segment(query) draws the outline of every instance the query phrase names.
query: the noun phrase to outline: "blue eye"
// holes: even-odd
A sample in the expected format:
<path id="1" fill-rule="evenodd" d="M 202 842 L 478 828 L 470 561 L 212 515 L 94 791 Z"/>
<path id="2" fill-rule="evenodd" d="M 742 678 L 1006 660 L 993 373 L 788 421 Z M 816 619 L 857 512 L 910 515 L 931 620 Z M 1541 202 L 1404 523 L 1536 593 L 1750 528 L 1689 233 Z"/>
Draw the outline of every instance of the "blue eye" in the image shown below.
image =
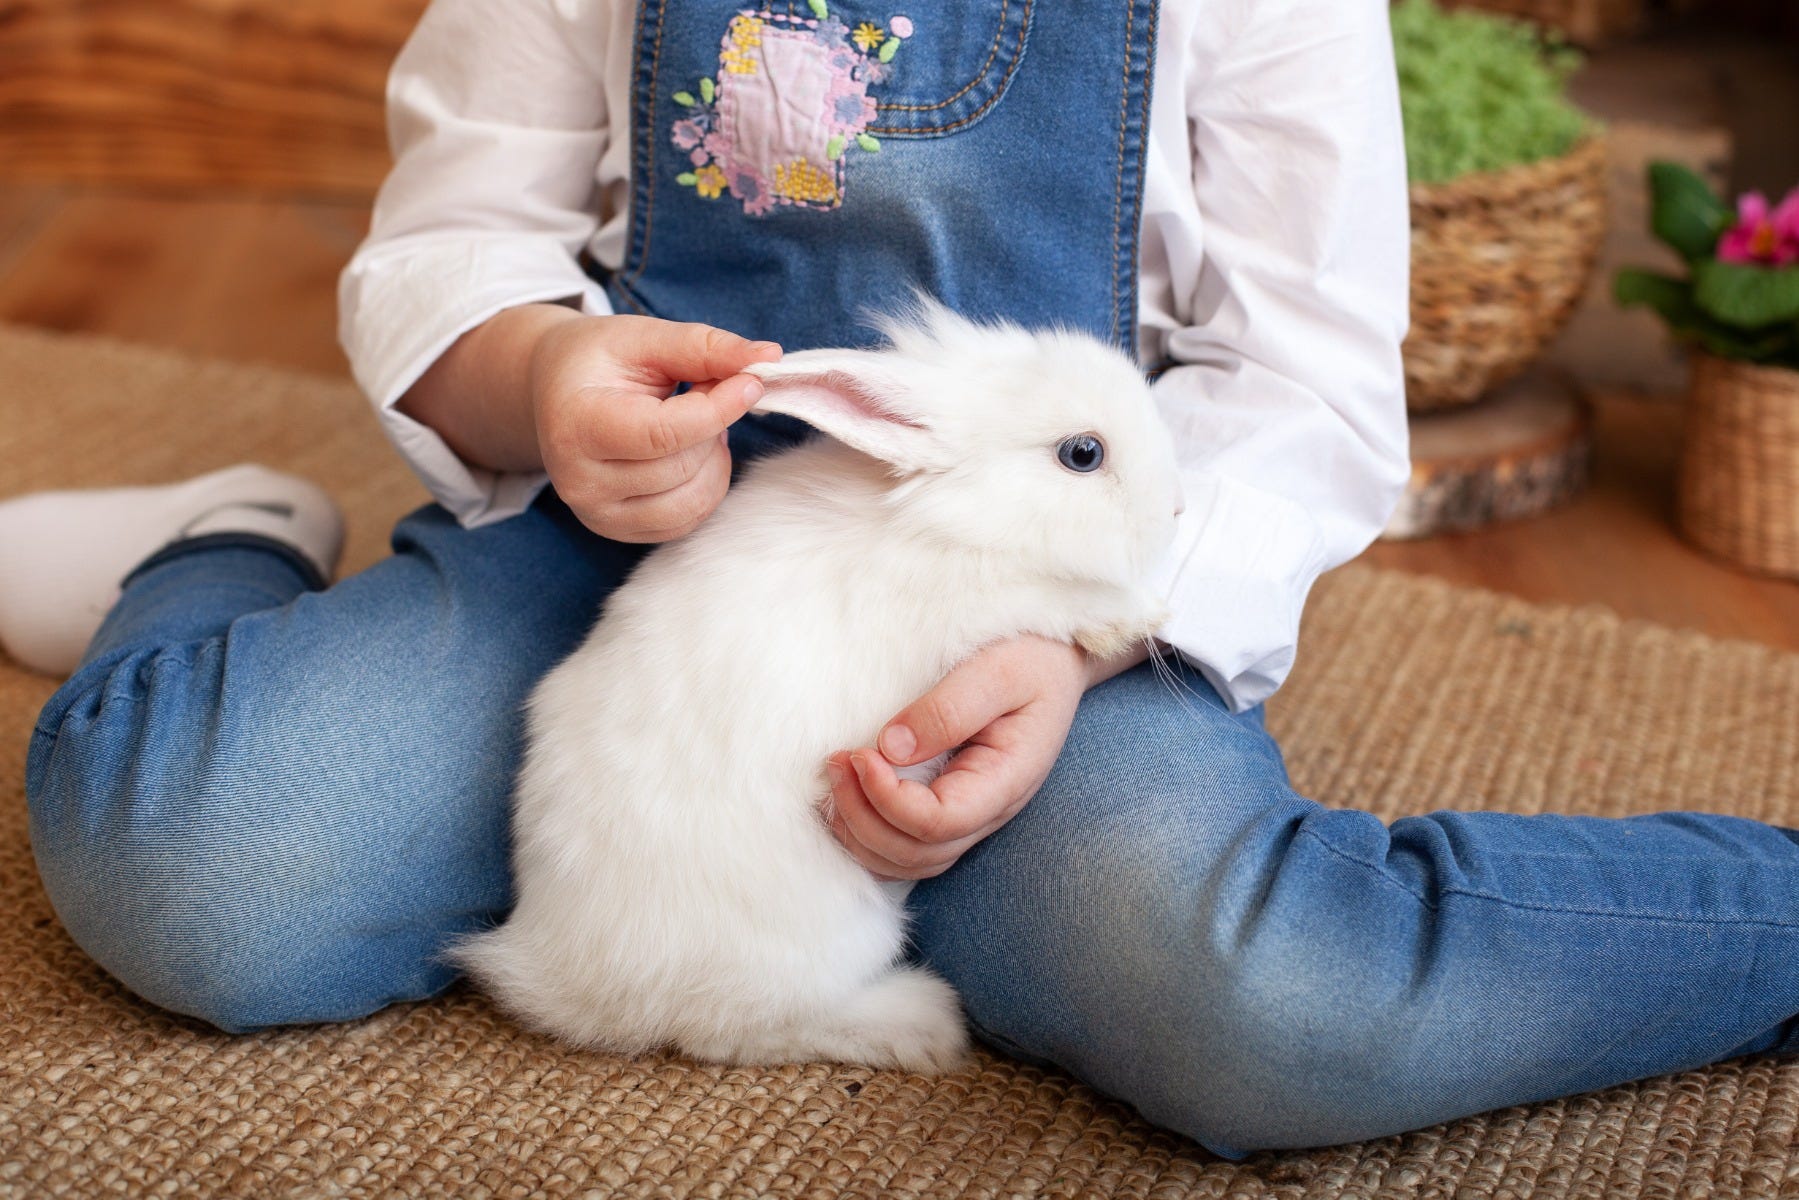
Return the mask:
<path id="1" fill-rule="evenodd" d="M 1082 434 L 1067 438 L 1058 445 L 1057 455 L 1060 463 L 1073 472 L 1084 474 L 1093 472 L 1102 465 L 1105 455 L 1104 445 L 1098 438 L 1090 434 Z"/>

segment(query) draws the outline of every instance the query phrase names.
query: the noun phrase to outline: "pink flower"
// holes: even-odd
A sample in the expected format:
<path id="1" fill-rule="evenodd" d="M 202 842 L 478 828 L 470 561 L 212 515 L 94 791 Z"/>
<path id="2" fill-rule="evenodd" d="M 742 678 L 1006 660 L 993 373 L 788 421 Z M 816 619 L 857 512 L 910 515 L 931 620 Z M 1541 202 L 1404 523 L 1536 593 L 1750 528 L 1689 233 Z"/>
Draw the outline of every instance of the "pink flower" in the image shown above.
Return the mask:
<path id="1" fill-rule="evenodd" d="M 737 172 L 730 181 L 730 193 L 742 202 L 745 214 L 752 216 L 764 216 L 773 206 L 775 197 L 766 180 L 752 170 L 745 169 Z"/>
<path id="2" fill-rule="evenodd" d="M 678 149 L 689 150 L 700 144 L 703 134 L 699 125 L 691 120 L 679 120 L 674 123 L 672 130 L 672 140 Z"/>
<path id="3" fill-rule="evenodd" d="M 1795 187 L 1786 196 L 1773 216 L 1773 223 L 1779 236 L 1791 242 L 1799 242 L 1799 187 Z"/>
<path id="4" fill-rule="evenodd" d="M 1748 193 L 1739 199 L 1738 224 L 1725 233 L 1718 244 L 1717 255 L 1721 261 L 1739 264 L 1775 266 L 1779 267 L 1799 263 L 1799 188 L 1794 188 L 1772 213 L 1764 195 L 1758 192 Z"/>

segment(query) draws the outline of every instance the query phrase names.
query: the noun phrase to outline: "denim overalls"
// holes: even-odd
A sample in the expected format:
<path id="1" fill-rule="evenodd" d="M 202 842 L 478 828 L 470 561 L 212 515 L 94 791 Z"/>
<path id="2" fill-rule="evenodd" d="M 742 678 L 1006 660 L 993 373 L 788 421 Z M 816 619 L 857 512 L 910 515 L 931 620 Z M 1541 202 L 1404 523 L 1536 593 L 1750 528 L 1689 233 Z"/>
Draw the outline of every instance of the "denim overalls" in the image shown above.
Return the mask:
<path id="1" fill-rule="evenodd" d="M 916 951 L 956 986 L 980 1035 L 1010 1053 L 1055 1063 L 1223 1153 L 1353 1140 L 1799 1042 L 1799 848 L 1791 834 L 1751 821 L 1689 813 L 1618 820 L 1442 811 L 1385 824 L 1296 795 L 1257 711 L 1234 716 L 1196 674 L 1184 700 L 1142 667 L 1086 693 L 1054 770 L 1018 816 L 912 895 Z M 574 646 L 642 550 L 597 539 L 549 496 L 518 517 L 471 531 L 431 505 L 400 523 L 392 558 L 321 592 L 271 544 L 178 543 L 133 575 L 81 667 L 41 714 L 26 770 L 34 849 L 45 887 L 74 940 L 139 996 L 229 1029 L 348 1019 L 449 986 L 443 945 L 508 906 L 507 795 L 519 750 L 519 709 L 537 679 Z M 767 10 L 699 0 L 647 0 L 640 13 L 630 130 L 635 170 L 627 259 L 606 287 L 620 311 L 711 322 L 795 348 L 868 339 L 855 314 L 925 287 L 963 311 L 1081 327 L 1133 349 L 1137 232 L 1157 10 L 1145 0 L 786 1 Z M 745 421 L 732 431 L 739 455 L 776 445 L 794 432 Z"/>
<path id="2" fill-rule="evenodd" d="M 891 309 L 920 287 L 965 314 L 1081 328 L 1135 351 L 1138 238 L 1157 13 L 1152 0 L 1074 3 L 1064 0 L 783 0 L 764 9 L 720 0 L 647 0 L 638 7 L 631 110 L 632 184 L 629 234 L 623 266 L 603 281 L 617 311 L 705 322 L 792 348 L 866 343 L 873 336 L 858 314 Z"/>

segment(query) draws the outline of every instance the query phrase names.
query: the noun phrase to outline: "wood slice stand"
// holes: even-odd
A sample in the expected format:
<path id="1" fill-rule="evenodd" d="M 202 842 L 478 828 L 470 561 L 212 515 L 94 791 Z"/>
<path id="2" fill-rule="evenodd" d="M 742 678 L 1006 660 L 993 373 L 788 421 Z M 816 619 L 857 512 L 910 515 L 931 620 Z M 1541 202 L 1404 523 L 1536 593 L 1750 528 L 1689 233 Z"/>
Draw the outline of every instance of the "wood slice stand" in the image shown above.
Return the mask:
<path id="1" fill-rule="evenodd" d="M 1413 416 L 1410 421 L 1413 468 L 1407 491 L 1382 537 L 1389 539 L 1406 539 L 1474 529 L 1495 522 L 1538 514 L 1568 502 L 1584 488 L 1588 478 L 1591 444 L 1591 411 L 1566 376 L 1536 367 L 1475 403 L 1455 410 Z"/>

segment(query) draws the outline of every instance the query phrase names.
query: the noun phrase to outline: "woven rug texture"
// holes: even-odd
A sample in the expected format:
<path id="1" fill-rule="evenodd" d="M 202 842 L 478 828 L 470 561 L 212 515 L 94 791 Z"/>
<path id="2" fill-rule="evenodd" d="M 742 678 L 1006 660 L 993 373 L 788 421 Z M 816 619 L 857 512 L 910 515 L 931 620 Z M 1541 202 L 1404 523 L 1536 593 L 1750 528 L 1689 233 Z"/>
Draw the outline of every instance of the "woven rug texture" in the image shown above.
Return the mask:
<path id="1" fill-rule="evenodd" d="M 943 1079 L 821 1065 L 731 1071 L 663 1057 L 623 1059 L 570 1050 L 519 1030 L 466 988 L 352 1024 L 231 1037 L 155 1010 L 115 986 L 63 933 L 36 878 L 27 841 L 21 774 L 29 728 L 53 685 L 0 659 L 0 1197 L 762 1197 L 1799 1197 L 1799 1061 L 1760 1057 L 1545 1104 L 1499 1111 L 1380 1141 L 1223 1163 L 1066 1077 L 983 1054 Z M 1441 807 L 1618 814 L 1696 807 L 1799 825 L 1799 657 L 1620 620 L 1602 611 L 1552 609 L 1354 566 L 1326 578 L 1310 607 L 1299 669 L 1270 713 L 1300 788 L 1332 805 L 1364 807 L 1386 818 Z M 107 341 L 0 327 L 0 496 L 36 488 L 165 481 L 247 458 L 306 474 L 334 492 L 351 518 L 349 571 L 378 558 L 394 518 L 424 498 L 345 382 L 207 361 Z"/>

